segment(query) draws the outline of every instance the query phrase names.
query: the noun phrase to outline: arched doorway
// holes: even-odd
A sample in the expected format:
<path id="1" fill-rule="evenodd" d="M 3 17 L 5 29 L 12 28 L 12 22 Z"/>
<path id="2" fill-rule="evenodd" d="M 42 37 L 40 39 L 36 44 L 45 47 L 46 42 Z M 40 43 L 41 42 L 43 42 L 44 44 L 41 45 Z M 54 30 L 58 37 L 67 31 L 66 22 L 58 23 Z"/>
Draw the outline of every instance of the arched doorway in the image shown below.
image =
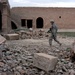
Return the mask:
<path id="1" fill-rule="evenodd" d="M 0 10 L 0 31 L 2 31 L 2 14 Z"/>
<path id="2" fill-rule="evenodd" d="M 17 28 L 16 24 L 12 21 L 11 20 L 11 25 L 12 29 L 17 29 Z"/>
<path id="3" fill-rule="evenodd" d="M 38 19 L 37 17 L 36 24 L 36 28 L 43 28 L 43 20 L 40 16 Z"/>

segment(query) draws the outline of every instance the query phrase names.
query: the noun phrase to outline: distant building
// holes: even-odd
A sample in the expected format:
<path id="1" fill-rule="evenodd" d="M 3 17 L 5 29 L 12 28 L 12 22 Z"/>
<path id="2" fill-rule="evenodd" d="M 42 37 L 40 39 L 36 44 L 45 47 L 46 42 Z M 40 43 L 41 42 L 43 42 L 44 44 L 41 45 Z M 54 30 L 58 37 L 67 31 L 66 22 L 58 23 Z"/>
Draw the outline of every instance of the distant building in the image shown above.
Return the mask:
<path id="1" fill-rule="evenodd" d="M 0 0 L 0 31 L 8 32 L 12 29 L 16 29 L 22 27 L 31 28 L 36 29 L 37 27 L 37 29 L 41 28 L 45 29 L 50 27 L 50 20 L 54 20 L 61 30 L 62 29 L 75 29 L 75 8 L 66 8 L 52 7 L 18 7 L 10 8 L 10 6 L 8 0 Z"/>

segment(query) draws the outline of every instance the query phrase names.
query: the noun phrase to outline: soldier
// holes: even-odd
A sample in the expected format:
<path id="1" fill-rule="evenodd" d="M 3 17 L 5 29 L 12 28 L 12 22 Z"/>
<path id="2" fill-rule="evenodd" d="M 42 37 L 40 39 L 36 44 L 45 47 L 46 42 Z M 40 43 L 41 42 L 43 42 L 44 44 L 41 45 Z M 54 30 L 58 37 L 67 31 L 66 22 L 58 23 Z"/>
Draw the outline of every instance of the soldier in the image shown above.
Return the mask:
<path id="1" fill-rule="evenodd" d="M 61 43 L 57 40 L 57 31 L 58 29 L 56 25 L 53 20 L 51 22 L 50 20 L 51 26 L 51 27 L 48 32 L 51 32 L 51 36 L 49 38 L 49 42 L 50 46 L 52 46 L 52 42 L 53 38 L 55 42 L 56 41 L 61 47 Z"/>

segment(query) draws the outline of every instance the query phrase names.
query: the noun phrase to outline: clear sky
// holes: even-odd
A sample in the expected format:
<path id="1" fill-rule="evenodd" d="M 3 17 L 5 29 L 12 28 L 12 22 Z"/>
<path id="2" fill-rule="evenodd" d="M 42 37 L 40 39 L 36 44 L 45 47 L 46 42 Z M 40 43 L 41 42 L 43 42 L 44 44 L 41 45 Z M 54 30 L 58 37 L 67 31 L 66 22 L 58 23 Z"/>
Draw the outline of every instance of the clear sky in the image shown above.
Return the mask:
<path id="1" fill-rule="evenodd" d="M 75 0 L 8 0 L 10 4 L 11 7 L 75 7 Z"/>

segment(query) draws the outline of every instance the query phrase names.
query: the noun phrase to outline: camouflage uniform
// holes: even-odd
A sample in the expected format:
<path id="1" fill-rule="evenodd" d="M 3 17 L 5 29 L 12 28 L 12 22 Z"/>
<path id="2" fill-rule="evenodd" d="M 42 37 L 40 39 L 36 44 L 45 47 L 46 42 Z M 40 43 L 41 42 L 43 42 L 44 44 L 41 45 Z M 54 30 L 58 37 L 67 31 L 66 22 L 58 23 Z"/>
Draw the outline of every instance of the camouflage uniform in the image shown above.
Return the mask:
<path id="1" fill-rule="evenodd" d="M 51 36 L 49 37 L 49 41 L 50 47 L 52 44 L 52 40 L 54 39 L 60 46 L 61 44 L 57 39 L 57 31 L 58 29 L 55 23 L 53 22 L 55 21 L 51 21 L 51 25 L 52 25 L 49 31 L 47 32 L 51 32 Z"/>

